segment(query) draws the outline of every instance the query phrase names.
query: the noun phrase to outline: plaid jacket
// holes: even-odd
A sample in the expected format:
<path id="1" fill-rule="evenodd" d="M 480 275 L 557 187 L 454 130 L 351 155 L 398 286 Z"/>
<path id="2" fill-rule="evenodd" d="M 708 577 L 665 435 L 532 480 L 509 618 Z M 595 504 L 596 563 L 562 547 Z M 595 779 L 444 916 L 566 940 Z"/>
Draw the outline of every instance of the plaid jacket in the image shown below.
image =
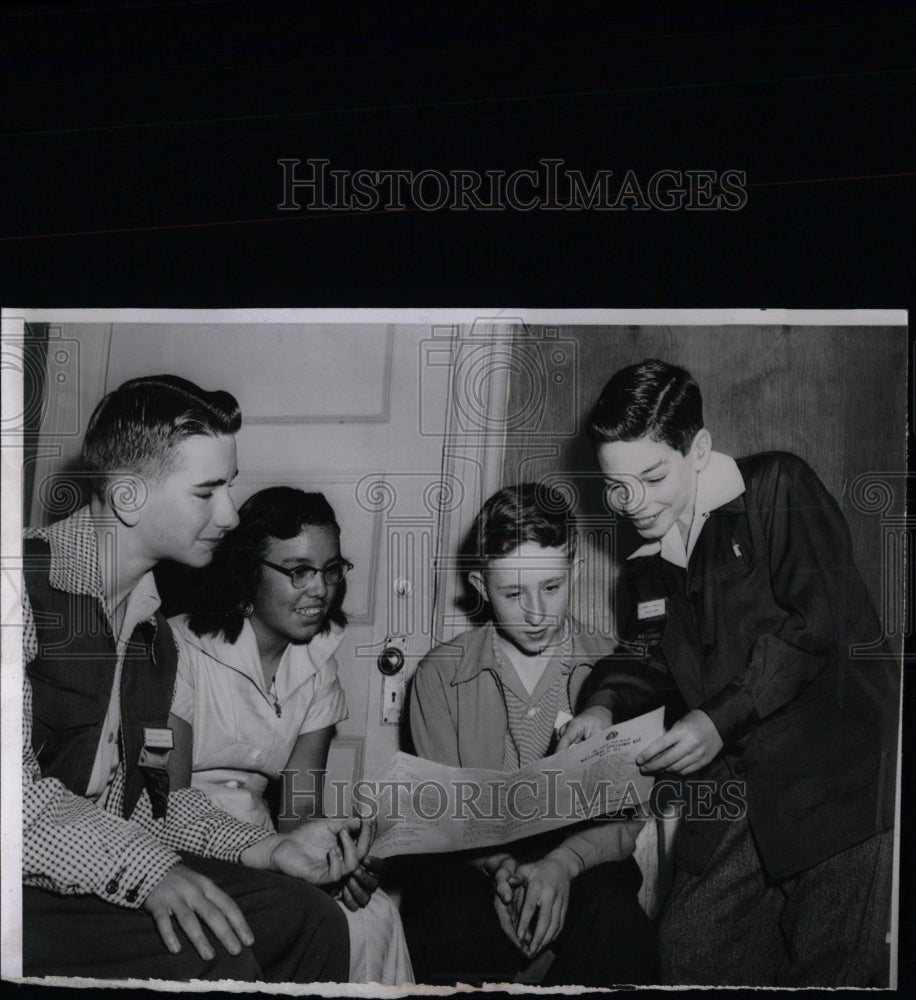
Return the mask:
<path id="1" fill-rule="evenodd" d="M 238 861 L 243 850 L 270 834 L 261 828 L 246 824 L 213 807 L 206 795 L 194 788 L 177 789 L 169 795 L 167 816 L 154 820 L 149 796 L 143 791 L 129 819 L 122 818 L 125 784 L 124 763 L 119 763 L 104 807 L 72 792 L 59 779 L 43 777 L 32 744 L 32 688 L 26 677 L 23 692 L 23 786 L 22 791 L 23 883 L 62 894 L 91 894 L 129 908 L 139 907 L 167 870 L 180 862 L 178 850 L 230 861 Z M 76 627 L 98 628 L 102 618 L 112 619 L 102 591 L 97 539 L 89 507 L 47 528 L 27 529 L 25 536 L 44 539 L 51 548 L 50 585 L 64 592 L 96 598 L 97 622 L 79 622 Z M 38 640 L 28 595 L 23 591 L 24 661 L 29 664 L 38 654 Z M 169 628 L 156 614 L 147 621 L 155 629 Z"/>

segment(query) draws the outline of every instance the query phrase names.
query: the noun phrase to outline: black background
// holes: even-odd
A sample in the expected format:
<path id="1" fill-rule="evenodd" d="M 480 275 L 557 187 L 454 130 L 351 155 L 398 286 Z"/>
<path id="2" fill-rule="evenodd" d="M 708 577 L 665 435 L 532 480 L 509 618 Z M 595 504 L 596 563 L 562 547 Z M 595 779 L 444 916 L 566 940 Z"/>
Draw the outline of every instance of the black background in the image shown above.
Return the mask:
<path id="1" fill-rule="evenodd" d="M 910 3 L 643 3 L 337 4 L 150 1 L 145 3 L 59 3 L 0 8 L 0 303 L 8 307 L 687 307 L 908 308 L 914 304 L 913 226 L 916 221 L 916 161 L 913 142 L 916 4 Z M 541 158 L 562 158 L 569 169 L 649 176 L 657 170 L 746 170 L 748 200 L 739 212 L 470 211 L 280 212 L 282 158 L 327 158 L 336 169 L 536 169 Z M 911 847 L 903 837 L 900 979 L 903 988 L 914 983 Z M 912 765 L 904 765 L 905 833 L 912 824 Z M 913 732 L 913 697 L 907 690 L 904 723 Z"/>

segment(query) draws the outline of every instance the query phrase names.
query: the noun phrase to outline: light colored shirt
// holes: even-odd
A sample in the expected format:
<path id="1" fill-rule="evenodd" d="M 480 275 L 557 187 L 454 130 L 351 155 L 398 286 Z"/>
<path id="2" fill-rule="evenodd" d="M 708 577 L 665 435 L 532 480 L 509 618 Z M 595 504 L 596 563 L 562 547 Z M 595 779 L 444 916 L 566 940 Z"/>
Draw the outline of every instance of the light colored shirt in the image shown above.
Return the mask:
<path id="1" fill-rule="evenodd" d="M 272 831 L 273 823 L 263 795 L 268 781 L 285 768 L 299 736 L 335 725 L 348 715 L 334 654 L 343 637 L 343 630 L 335 625 L 306 644 L 289 644 L 280 659 L 273 684 L 266 688 L 255 632 L 247 620 L 235 644 L 214 636 L 198 637 L 189 629 L 185 615 L 170 621 L 179 647 L 178 676 L 172 712 L 193 725 L 194 734 L 192 783 L 221 808 L 242 820 Z M 344 907 L 350 938 L 350 982 L 369 982 L 395 985 L 413 981 L 413 971 L 396 905 L 380 890 L 374 891 L 367 906 L 353 912 Z"/>
<path id="2" fill-rule="evenodd" d="M 116 645 L 116 670 L 108 707 L 89 782 L 87 787 L 86 796 L 94 801 L 101 799 L 103 804 L 110 791 L 120 757 L 118 741 L 120 726 L 120 687 L 127 646 L 135 628 L 144 621 L 155 622 L 155 614 L 161 603 L 152 570 L 141 578 L 126 599 L 126 606 Z"/>
<path id="3" fill-rule="evenodd" d="M 572 641 L 567 627 L 562 641 L 549 654 L 538 657 L 542 664 L 540 675 L 529 691 L 515 664 L 523 655 L 517 652 L 493 630 L 493 654 L 499 669 L 499 680 L 506 706 L 507 720 L 503 771 L 514 771 L 546 756 L 552 743 L 559 713 L 563 713 L 565 718 L 571 718 L 568 688 L 569 673 L 571 669 Z"/>
<path id="4" fill-rule="evenodd" d="M 430 651 L 421 661 L 414 678 L 410 704 L 410 729 L 418 755 L 451 766 L 502 770 L 506 752 L 506 731 L 510 723 L 493 640 L 493 626 L 489 624 L 464 633 Z M 579 824 L 562 844 L 579 857 L 587 869 L 601 862 L 622 860 L 633 853 L 637 836 L 645 823 L 640 820 Z M 588 634 L 575 622 L 570 627 L 571 647 L 568 656 L 554 656 L 562 662 L 569 703 L 576 705 L 579 691 L 593 664 L 614 650 L 614 640 Z"/>
<path id="5" fill-rule="evenodd" d="M 192 785 L 205 791 L 210 798 L 235 815 L 269 827 L 269 817 L 262 797 L 268 779 L 275 778 L 286 767 L 298 736 L 338 724 L 348 714 L 334 653 L 342 640 L 343 630 L 335 625 L 306 644 L 290 644 L 283 653 L 271 688 L 266 687 L 255 632 L 247 620 L 235 644 L 215 636 L 198 637 L 189 629 L 185 615 L 170 620 L 179 648 L 178 678 L 171 711 L 191 725 L 194 733 Z"/>

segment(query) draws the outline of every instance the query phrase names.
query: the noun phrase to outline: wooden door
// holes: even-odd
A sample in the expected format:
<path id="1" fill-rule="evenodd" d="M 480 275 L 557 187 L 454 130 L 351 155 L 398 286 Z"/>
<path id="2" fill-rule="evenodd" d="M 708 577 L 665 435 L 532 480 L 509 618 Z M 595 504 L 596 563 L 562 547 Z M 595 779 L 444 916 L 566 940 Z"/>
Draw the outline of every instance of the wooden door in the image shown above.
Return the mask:
<path id="1" fill-rule="evenodd" d="M 381 323 L 234 323 L 116 324 L 112 331 L 108 386 L 114 387 L 129 377 L 161 371 L 176 372 L 208 388 L 227 388 L 238 397 L 244 416 L 238 440 L 240 474 L 233 494 L 238 504 L 265 486 L 282 484 L 325 493 L 342 527 L 342 552 L 353 564 L 345 606 L 350 622 L 337 657 L 350 711 L 333 742 L 329 762 L 329 781 L 353 782 L 383 764 L 400 745 L 403 692 L 408 677 L 430 645 L 435 560 L 440 517 L 452 511 L 449 482 L 443 482 L 442 456 L 448 399 L 450 327 L 434 335 L 430 326 Z M 376 665 L 389 637 L 398 638 L 406 654 L 405 667 L 396 678 L 386 679 Z"/>
<path id="2" fill-rule="evenodd" d="M 506 445 L 502 476 L 505 483 L 529 479 L 551 479 L 569 484 L 582 496 L 582 511 L 598 533 L 600 545 L 613 557 L 613 541 L 600 532 L 603 504 L 597 467 L 584 431 L 585 416 L 607 380 L 620 368 L 652 357 L 683 366 L 695 376 L 703 393 L 705 421 L 713 436 L 713 448 L 736 457 L 766 450 L 790 450 L 806 460 L 843 507 L 852 535 L 855 557 L 889 637 L 899 648 L 906 626 L 903 610 L 904 534 L 903 518 L 906 427 L 906 328 L 871 326 L 778 325 L 762 322 L 753 324 L 658 326 L 645 325 L 528 327 L 519 334 L 518 351 L 529 352 L 531 343 L 555 342 L 574 346 L 575 361 L 568 384 L 554 384 L 543 400 L 538 434 L 511 438 Z M 524 375 L 511 377 L 507 409 L 522 412 L 532 391 L 529 378 Z M 613 584 L 613 566 L 597 575 Z"/>

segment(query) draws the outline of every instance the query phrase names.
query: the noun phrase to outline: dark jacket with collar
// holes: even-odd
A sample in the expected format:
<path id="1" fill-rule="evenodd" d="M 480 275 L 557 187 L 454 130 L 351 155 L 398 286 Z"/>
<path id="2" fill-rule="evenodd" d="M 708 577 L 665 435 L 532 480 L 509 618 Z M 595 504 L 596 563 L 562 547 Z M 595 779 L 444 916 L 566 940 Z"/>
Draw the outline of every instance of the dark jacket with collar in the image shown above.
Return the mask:
<path id="1" fill-rule="evenodd" d="M 626 574 L 633 608 L 664 597 L 663 616 L 643 622 L 634 614 L 626 635 L 634 644 L 631 655 L 606 661 L 596 672 L 601 678 L 588 704 L 608 707 L 617 719 L 642 710 L 645 694 L 629 681 L 640 672 L 660 691 L 676 689 L 689 709 L 700 708 L 710 716 L 724 741 L 723 753 L 690 778 L 744 781 L 748 816 L 766 873 L 773 880 L 788 877 L 893 826 L 899 667 L 888 650 L 868 592 L 854 564 L 848 528 L 837 504 L 803 460 L 785 453 L 765 453 L 738 461 L 746 492 L 710 513 L 685 570 L 654 555 L 629 561 Z M 688 818 L 678 842 L 677 862 L 690 871 L 701 872 L 725 829 L 724 822 Z"/>

